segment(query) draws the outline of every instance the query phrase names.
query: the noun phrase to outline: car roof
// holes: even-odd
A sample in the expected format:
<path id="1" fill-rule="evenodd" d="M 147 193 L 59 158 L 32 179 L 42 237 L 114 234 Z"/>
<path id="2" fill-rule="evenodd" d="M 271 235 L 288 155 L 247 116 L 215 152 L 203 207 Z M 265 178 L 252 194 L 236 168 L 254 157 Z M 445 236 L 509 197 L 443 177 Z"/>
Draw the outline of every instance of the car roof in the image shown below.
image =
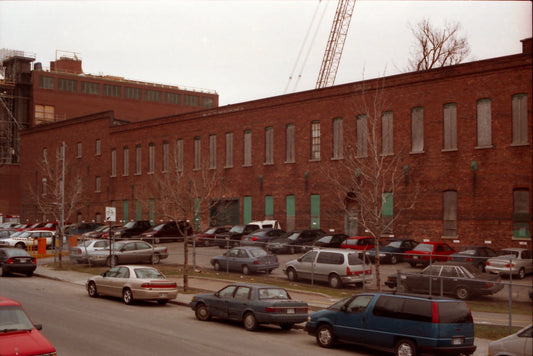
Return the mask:
<path id="1" fill-rule="evenodd" d="M 231 283 L 225 286 L 233 285 L 238 286 L 242 286 L 256 288 L 276 288 L 283 289 L 285 288 L 273 285 L 272 285 L 260 283 L 246 283 L 238 282 L 234 283 Z"/>
<path id="2" fill-rule="evenodd" d="M 499 252 L 504 251 L 520 251 L 529 250 L 525 248 L 511 247 L 509 248 L 504 248 Z"/>
<path id="3" fill-rule="evenodd" d="M 437 301 L 443 301 L 450 302 L 448 301 L 459 302 L 465 302 L 463 301 L 448 297 L 435 295 L 430 295 L 413 293 L 409 293 L 393 291 L 391 292 L 368 292 L 357 294 L 359 296 L 363 295 L 394 296 L 419 299 Z"/>
<path id="4" fill-rule="evenodd" d="M 351 254 L 358 254 L 358 252 L 352 249 L 333 248 L 314 248 L 313 251 L 314 251 L 333 252 Z"/>
<path id="5" fill-rule="evenodd" d="M 346 238 L 349 239 L 362 239 L 367 238 L 374 239 L 374 237 L 370 236 L 350 236 Z"/>
<path id="6" fill-rule="evenodd" d="M 0 296 L 0 307 L 7 306 L 21 306 L 21 304 L 20 303 L 10 299 L 3 296 Z"/>

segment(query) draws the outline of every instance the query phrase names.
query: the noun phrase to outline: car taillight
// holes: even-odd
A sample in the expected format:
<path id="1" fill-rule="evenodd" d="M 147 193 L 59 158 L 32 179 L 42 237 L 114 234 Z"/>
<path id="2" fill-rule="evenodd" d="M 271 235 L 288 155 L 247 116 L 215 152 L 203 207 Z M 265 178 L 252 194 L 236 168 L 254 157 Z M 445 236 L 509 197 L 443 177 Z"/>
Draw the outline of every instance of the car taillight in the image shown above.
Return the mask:
<path id="1" fill-rule="evenodd" d="M 255 265 L 259 264 L 259 261 L 258 260 L 254 260 L 253 263 Z"/>
<path id="2" fill-rule="evenodd" d="M 486 284 L 486 288 L 490 288 L 493 287 L 494 284 L 491 282 L 487 282 Z"/>
<path id="3" fill-rule="evenodd" d="M 439 314 L 438 303 L 434 302 L 432 302 L 432 323 L 439 323 Z"/>
<path id="4" fill-rule="evenodd" d="M 372 274 L 372 270 L 371 268 L 363 271 L 364 270 L 358 271 L 351 271 L 349 267 L 346 268 L 346 273 L 348 276 L 353 275 L 357 276 L 363 274 Z"/>
<path id="5" fill-rule="evenodd" d="M 36 258 L 34 257 L 32 257 L 32 263 L 36 264 L 34 263 L 36 263 Z"/>
<path id="6" fill-rule="evenodd" d="M 471 262 L 474 260 L 471 258 L 466 258 L 465 261 L 467 262 Z"/>
<path id="7" fill-rule="evenodd" d="M 487 261 L 486 264 L 488 267 L 490 264 L 490 262 Z"/>
<path id="8" fill-rule="evenodd" d="M 10 264 L 14 262 L 12 259 L 13 258 L 10 258 L 4 263 L 9 264 Z"/>
<path id="9" fill-rule="evenodd" d="M 177 284 L 174 282 L 160 283 L 162 282 L 146 282 L 148 283 L 143 283 L 141 286 L 141 288 L 150 289 L 155 288 L 159 289 L 166 288 L 173 288 L 171 289 L 177 288 Z"/>
<path id="10" fill-rule="evenodd" d="M 252 237 L 251 241 L 252 239 L 252 241 L 256 241 L 259 239 L 256 237 Z"/>
<path id="11" fill-rule="evenodd" d="M 506 264 L 507 269 L 508 268 L 513 267 L 516 265 L 513 263 L 510 263 Z"/>

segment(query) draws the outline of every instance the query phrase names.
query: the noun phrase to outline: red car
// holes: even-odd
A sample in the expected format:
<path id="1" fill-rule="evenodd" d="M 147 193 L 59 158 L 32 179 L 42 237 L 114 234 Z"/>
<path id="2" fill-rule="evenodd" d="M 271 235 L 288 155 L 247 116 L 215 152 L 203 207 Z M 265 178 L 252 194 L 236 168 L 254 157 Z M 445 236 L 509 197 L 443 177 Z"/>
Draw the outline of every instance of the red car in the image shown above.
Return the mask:
<path id="1" fill-rule="evenodd" d="M 365 251 L 371 249 L 375 247 L 375 240 L 373 237 L 367 236 L 355 236 L 353 237 L 348 237 L 341 243 L 340 247 L 343 248 L 348 248 L 360 251 Z"/>
<path id="2" fill-rule="evenodd" d="M 412 250 L 405 252 L 404 261 L 408 262 L 412 267 L 414 267 L 419 264 L 426 266 L 430 264 L 430 257 L 432 262 L 435 261 L 445 261 L 449 260 L 449 255 L 453 254 L 456 251 L 446 243 L 442 242 L 423 242 L 419 244 Z"/>
<path id="3" fill-rule="evenodd" d="M 215 227 L 211 227 L 203 232 L 194 235 L 192 239 L 189 239 L 189 243 L 193 244 L 193 238 L 197 246 L 210 246 L 216 244 L 212 241 L 214 241 L 216 234 L 228 233 L 232 226 L 219 226 Z"/>
<path id="4" fill-rule="evenodd" d="M 39 331 L 43 326 L 39 324 L 33 324 L 23 309 L 20 303 L 10 299 L 0 296 L 0 330 L 3 330 L 0 334 L 0 355 L 56 355 L 56 349 Z"/>

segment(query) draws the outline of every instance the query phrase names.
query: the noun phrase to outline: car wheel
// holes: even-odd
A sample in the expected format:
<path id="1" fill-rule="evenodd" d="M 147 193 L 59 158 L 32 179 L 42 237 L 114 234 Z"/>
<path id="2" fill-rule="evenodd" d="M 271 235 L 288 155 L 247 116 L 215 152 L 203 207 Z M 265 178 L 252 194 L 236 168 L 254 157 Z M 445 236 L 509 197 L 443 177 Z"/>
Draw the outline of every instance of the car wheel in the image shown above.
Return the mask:
<path id="1" fill-rule="evenodd" d="M 117 256 L 109 256 L 106 260 L 106 264 L 109 268 L 110 267 L 118 265 L 118 260 Z"/>
<path id="2" fill-rule="evenodd" d="M 281 329 L 284 330 L 289 330 L 293 327 L 293 323 L 283 323 L 281 324 L 280 325 Z"/>
<path id="3" fill-rule="evenodd" d="M 28 271 L 30 272 L 26 272 L 25 274 L 27 277 L 31 277 L 33 275 L 33 271 Z"/>
<path id="4" fill-rule="evenodd" d="M 4 270 L 3 266 L 0 266 L 0 276 L 2 276 L 3 277 L 8 275 L 7 271 Z"/>
<path id="5" fill-rule="evenodd" d="M 94 282 L 90 281 L 87 288 L 89 296 L 94 298 L 99 296 L 98 295 L 97 288 Z"/>
<path id="6" fill-rule="evenodd" d="M 412 267 L 416 267 L 417 263 L 413 262 L 409 262 L 410 266 Z"/>
<path id="7" fill-rule="evenodd" d="M 242 272 L 244 275 L 248 275 L 250 273 L 249 268 L 247 265 L 243 265 L 242 268 Z"/>
<path id="8" fill-rule="evenodd" d="M 335 338 L 331 326 L 327 324 L 323 324 L 318 327 L 317 331 L 316 338 L 318 345 L 325 348 L 329 348 L 334 346 L 335 342 Z"/>
<path id="9" fill-rule="evenodd" d="M 395 347 L 394 352 L 396 356 L 416 356 L 416 349 L 415 344 L 410 340 L 406 339 L 402 339 L 396 343 Z"/>
<path id="10" fill-rule="evenodd" d="M 220 271 L 221 269 L 220 263 L 218 262 L 214 262 L 214 270 L 216 271 Z"/>
<path id="11" fill-rule="evenodd" d="M 523 279 L 525 276 L 525 269 L 523 268 L 521 268 L 518 273 L 518 279 Z"/>
<path id="12" fill-rule="evenodd" d="M 132 291 L 128 288 L 127 288 L 123 290 L 123 296 L 122 298 L 124 303 L 128 305 L 134 304 L 133 303 L 133 296 Z"/>
<path id="13" fill-rule="evenodd" d="M 335 274 L 331 274 L 329 277 L 329 286 L 332 288 L 341 288 L 342 286 L 342 282 L 339 276 Z"/>
<path id="14" fill-rule="evenodd" d="M 160 255 L 158 253 L 154 253 L 154 254 L 150 256 L 150 263 L 155 264 L 159 264 L 160 262 Z"/>
<path id="15" fill-rule="evenodd" d="M 287 271 L 287 276 L 289 281 L 297 281 L 297 274 L 294 268 L 289 268 Z"/>
<path id="16" fill-rule="evenodd" d="M 465 300 L 469 298 L 470 296 L 470 292 L 467 288 L 463 286 L 456 287 L 455 294 L 458 299 Z"/>
<path id="17" fill-rule="evenodd" d="M 15 246 L 16 248 L 25 249 L 26 247 L 24 243 L 20 242 L 16 243 Z"/>
<path id="18" fill-rule="evenodd" d="M 391 262 L 391 264 L 397 264 L 398 262 L 397 256 L 393 255 L 392 255 L 390 260 Z"/>
<path id="19" fill-rule="evenodd" d="M 167 304 L 169 300 L 167 299 L 159 299 L 161 300 L 157 300 L 157 302 L 159 305 L 163 305 Z"/>
<path id="20" fill-rule="evenodd" d="M 195 311 L 195 315 L 198 320 L 203 321 L 207 321 L 211 319 L 211 316 L 206 305 L 202 303 L 201 303 L 196 307 Z"/>
<path id="21" fill-rule="evenodd" d="M 476 266 L 479 272 L 483 272 L 484 270 L 484 264 L 482 263 L 480 263 Z"/>
<path id="22" fill-rule="evenodd" d="M 247 312 L 244 316 L 243 320 L 243 324 L 246 330 L 250 331 L 254 331 L 257 329 L 258 325 L 257 320 L 255 316 L 252 312 Z"/>
<path id="23" fill-rule="evenodd" d="M 208 247 L 210 247 L 211 244 L 209 240 L 208 239 L 204 239 L 203 242 L 203 246 Z"/>

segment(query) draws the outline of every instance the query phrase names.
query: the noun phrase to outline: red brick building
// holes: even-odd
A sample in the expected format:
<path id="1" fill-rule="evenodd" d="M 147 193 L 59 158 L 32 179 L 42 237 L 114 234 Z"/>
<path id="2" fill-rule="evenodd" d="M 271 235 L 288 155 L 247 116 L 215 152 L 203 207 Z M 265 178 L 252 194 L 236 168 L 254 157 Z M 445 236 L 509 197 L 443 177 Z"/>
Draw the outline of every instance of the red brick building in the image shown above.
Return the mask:
<path id="1" fill-rule="evenodd" d="M 202 229 L 209 224 L 225 222 L 235 223 L 270 218 L 279 220 L 285 229 L 317 227 L 338 232 L 361 233 L 361 226 L 347 216 L 344 208 L 335 197 L 336 191 L 326 173 L 348 164 L 342 147 L 354 146 L 367 156 L 369 136 L 363 129 L 369 127 L 370 112 L 375 111 L 379 155 L 396 159 L 402 173 L 402 182 L 393 193 L 389 210 L 393 216 L 402 204 L 416 195 L 415 207 L 399 215 L 390 233 L 398 237 L 437 240 L 445 239 L 452 244 L 490 244 L 495 248 L 514 245 L 531 247 L 533 150 L 532 145 L 532 47 L 530 39 L 523 41 L 523 53 L 414 73 L 409 73 L 197 111 L 129 123 L 116 120 L 113 111 L 96 113 L 25 130 L 21 136 L 22 149 L 21 172 L 24 186 L 32 186 L 34 191 L 43 191 L 42 173 L 36 168 L 45 155 L 58 150 L 62 142 L 66 143 L 68 168 L 82 172 L 82 185 L 88 196 L 83 208 L 79 209 L 77 219 L 102 221 L 106 206 L 116 206 L 118 220 L 145 219 L 159 220 L 157 192 L 146 195 L 146 187 L 167 174 L 169 157 L 175 151 L 182 172 L 192 172 L 207 168 L 223 175 L 224 194 L 217 199 L 228 203 L 224 222 L 204 211 L 200 217 Z M 42 219 L 27 191 L 23 194 L 22 219 Z"/>

